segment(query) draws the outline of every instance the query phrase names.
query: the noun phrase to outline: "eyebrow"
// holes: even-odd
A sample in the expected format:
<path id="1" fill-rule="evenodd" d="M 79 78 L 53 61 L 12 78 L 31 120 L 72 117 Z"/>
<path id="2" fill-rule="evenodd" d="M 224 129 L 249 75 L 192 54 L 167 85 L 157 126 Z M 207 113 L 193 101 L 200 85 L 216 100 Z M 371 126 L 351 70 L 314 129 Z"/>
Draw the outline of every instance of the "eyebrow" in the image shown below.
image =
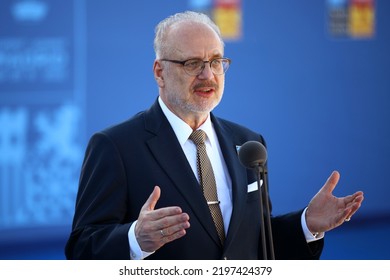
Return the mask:
<path id="1" fill-rule="evenodd" d="M 203 61 L 204 60 L 203 57 L 200 57 L 195 56 L 191 57 L 183 59 L 183 61 L 186 60 L 199 59 Z M 218 58 L 223 58 L 223 55 L 219 54 L 216 54 L 212 56 L 208 59 L 211 60 Z"/>

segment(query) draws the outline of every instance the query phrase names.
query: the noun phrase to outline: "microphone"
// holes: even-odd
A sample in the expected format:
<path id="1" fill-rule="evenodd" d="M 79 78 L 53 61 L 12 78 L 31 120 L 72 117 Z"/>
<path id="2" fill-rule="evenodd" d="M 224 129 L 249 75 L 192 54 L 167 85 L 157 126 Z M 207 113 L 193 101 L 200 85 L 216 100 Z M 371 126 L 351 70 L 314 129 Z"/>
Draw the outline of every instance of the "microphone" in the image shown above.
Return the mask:
<path id="1" fill-rule="evenodd" d="M 266 169 L 265 165 L 267 160 L 267 151 L 264 145 L 257 141 L 248 141 L 242 145 L 238 151 L 239 159 L 242 165 L 249 169 L 253 169 L 256 171 L 257 179 L 257 183 L 259 192 L 260 202 L 261 236 L 263 253 L 263 257 L 266 261 L 268 258 L 268 253 L 267 248 L 269 248 L 270 257 L 271 261 L 275 259 L 273 243 L 272 230 L 271 225 L 269 201 L 268 190 L 268 184 L 266 176 Z M 266 218 L 268 235 L 268 245 L 266 241 L 265 228 L 265 223 L 264 218 Z M 261 177 L 263 180 L 263 188 L 261 188 Z"/>
<path id="2" fill-rule="evenodd" d="M 239 150 L 239 158 L 241 162 L 246 168 L 251 169 L 261 166 L 263 167 L 267 160 L 267 153 L 266 149 L 263 144 L 257 141 L 248 141 L 241 146 Z"/>

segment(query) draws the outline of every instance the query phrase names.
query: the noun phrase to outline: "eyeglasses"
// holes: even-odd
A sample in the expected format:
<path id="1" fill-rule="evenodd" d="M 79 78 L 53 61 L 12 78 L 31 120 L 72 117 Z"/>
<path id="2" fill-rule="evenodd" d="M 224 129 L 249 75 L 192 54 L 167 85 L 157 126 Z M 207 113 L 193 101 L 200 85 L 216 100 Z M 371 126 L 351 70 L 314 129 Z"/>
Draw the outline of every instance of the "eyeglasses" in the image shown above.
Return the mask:
<path id="1" fill-rule="evenodd" d="M 209 63 L 212 72 L 217 75 L 221 75 L 225 73 L 228 69 L 230 65 L 231 61 L 230 59 L 226 58 L 216 58 L 208 61 L 204 61 L 201 59 L 191 59 L 183 61 L 176 60 L 162 59 L 161 60 L 161 61 L 165 61 L 183 65 L 184 70 L 188 75 L 192 76 L 196 76 L 200 74 L 201 74 L 205 67 L 206 63 Z"/>

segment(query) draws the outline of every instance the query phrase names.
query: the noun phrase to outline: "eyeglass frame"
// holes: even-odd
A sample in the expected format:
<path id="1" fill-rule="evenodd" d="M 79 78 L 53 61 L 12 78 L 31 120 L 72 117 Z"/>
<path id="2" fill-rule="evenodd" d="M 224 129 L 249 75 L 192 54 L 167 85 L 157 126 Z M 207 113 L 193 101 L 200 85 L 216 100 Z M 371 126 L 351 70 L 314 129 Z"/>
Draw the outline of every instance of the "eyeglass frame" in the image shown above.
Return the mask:
<path id="1" fill-rule="evenodd" d="M 213 74 L 218 75 L 222 75 L 226 73 L 226 72 L 229 68 L 231 63 L 231 59 L 223 57 L 219 57 L 207 61 L 203 61 L 202 59 L 193 58 L 182 61 L 178 60 L 164 59 L 160 59 L 161 61 L 165 61 L 182 65 L 186 74 L 190 75 L 191 76 L 197 76 L 201 74 L 204 71 L 206 63 L 208 63 Z M 192 61 L 190 60 L 202 61 L 203 63 L 203 65 L 200 70 L 199 73 L 195 74 L 191 74 L 186 71 L 185 65 L 188 61 Z M 217 74 L 219 73 L 214 73 L 214 71 L 212 67 L 211 68 L 211 63 L 216 60 L 223 60 L 228 62 L 226 70 L 223 66 L 223 73 Z"/>

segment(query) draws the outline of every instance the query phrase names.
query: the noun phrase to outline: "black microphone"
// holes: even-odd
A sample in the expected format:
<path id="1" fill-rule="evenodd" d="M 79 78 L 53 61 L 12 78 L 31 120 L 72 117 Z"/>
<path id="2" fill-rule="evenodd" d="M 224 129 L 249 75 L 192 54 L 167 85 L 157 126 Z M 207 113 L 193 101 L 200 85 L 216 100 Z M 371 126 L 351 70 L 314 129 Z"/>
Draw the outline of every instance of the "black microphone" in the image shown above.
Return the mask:
<path id="1" fill-rule="evenodd" d="M 267 153 L 266 149 L 263 144 L 257 141 L 248 141 L 241 146 L 239 150 L 239 157 L 240 161 L 246 168 L 251 169 L 255 168 L 259 166 L 263 166 L 263 168 L 267 160 Z"/>
<path id="2" fill-rule="evenodd" d="M 269 248 L 270 257 L 271 261 L 275 259 L 273 243 L 272 230 L 271 226 L 270 211 L 268 196 L 268 184 L 266 174 L 267 173 L 265 164 L 267 160 L 267 151 L 264 145 L 257 141 L 248 141 L 241 146 L 238 151 L 239 159 L 242 165 L 249 169 L 253 169 L 256 171 L 257 179 L 257 183 L 259 192 L 260 202 L 261 236 L 263 253 L 263 257 L 266 261 L 268 258 L 268 253 L 267 248 Z M 265 217 L 267 222 L 268 240 L 268 245 L 266 241 L 265 228 L 265 224 L 264 219 Z M 261 179 L 263 179 L 263 184 L 261 184 Z"/>

